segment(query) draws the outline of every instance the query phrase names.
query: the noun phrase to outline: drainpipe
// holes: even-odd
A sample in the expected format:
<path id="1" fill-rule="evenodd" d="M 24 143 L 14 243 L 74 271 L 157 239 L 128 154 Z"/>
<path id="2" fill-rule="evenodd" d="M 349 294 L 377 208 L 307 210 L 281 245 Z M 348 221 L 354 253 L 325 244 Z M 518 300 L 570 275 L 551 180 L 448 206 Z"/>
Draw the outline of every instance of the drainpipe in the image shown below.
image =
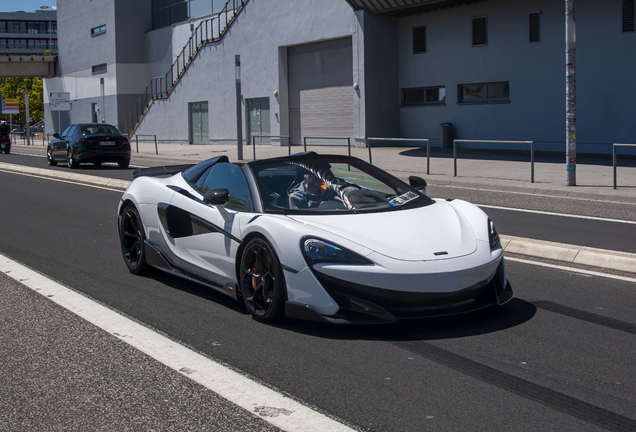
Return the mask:
<path id="1" fill-rule="evenodd" d="M 575 0 L 566 0 L 566 90 L 566 142 L 567 186 L 576 186 L 576 81 L 576 35 L 575 12 Z"/>

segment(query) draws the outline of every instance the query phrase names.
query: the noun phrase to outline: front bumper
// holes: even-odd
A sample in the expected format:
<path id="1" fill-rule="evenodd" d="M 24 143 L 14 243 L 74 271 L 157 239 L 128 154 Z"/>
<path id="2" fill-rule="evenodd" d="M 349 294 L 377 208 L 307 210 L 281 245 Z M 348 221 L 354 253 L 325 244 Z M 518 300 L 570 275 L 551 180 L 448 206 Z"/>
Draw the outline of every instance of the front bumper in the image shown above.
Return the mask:
<path id="1" fill-rule="evenodd" d="M 314 321 L 341 324 L 368 324 L 391 323 L 397 320 L 455 315 L 474 311 L 496 305 L 503 305 L 513 298 L 512 287 L 506 278 L 505 265 L 502 257 L 494 272 L 484 279 L 470 286 L 452 292 L 425 292 L 389 289 L 366 286 L 335 278 L 316 271 L 313 274 L 328 294 L 339 306 L 337 313 L 330 315 L 322 315 L 309 306 L 290 302 L 286 303 L 285 315 L 289 317 Z"/>

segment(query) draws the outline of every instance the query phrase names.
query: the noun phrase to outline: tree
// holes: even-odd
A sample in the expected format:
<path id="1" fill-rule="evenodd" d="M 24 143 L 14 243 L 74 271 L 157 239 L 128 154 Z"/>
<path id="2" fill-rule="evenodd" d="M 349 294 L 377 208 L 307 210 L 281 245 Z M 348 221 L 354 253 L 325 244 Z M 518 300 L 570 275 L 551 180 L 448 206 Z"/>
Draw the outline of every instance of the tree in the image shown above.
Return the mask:
<path id="1" fill-rule="evenodd" d="M 24 95 L 24 88 L 27 88 L 29 96 L 29 112 L 32 122 L 36 122 L 40 120 L 44 117 L 43 106 L 43 87 L 41 78 L 12 78 L 4 78 L 0 79 L 0 92 L 3 98 L 8 99 L 12 98 L 19 99 L 20 107 L 20 111 L 24 112 L 25 108 Z M 9 120 L 9 114 L 0 114 L 0 119 L 5 120 Z"/>

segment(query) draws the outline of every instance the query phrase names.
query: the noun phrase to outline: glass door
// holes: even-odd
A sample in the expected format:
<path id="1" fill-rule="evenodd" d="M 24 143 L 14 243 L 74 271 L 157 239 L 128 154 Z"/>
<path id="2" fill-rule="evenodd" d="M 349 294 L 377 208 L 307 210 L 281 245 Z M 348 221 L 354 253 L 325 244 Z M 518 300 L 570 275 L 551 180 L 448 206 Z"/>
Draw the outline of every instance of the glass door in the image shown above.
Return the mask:
<path id="1" fill-rule="evenodd" d="M 208 125 L 209 121 L 208 116 L 208 102 L 189 103 L 190 119 L 190 142 L 194 144 L 209 144 L 209 136 Z"/>
<path id="2" fill-rule="evenodd" d="M 252 144 L 252 136 L 257 135 L 271 135 L 270 126 L 270 115 L 269 98 L 261 98 L 257 99 L 247 99 L 248 123 L 248 134 L 249 144 Z M 256 139 L 256 143 L 271 142 L 271 138 L 264 138 L 260 137 Z"/>

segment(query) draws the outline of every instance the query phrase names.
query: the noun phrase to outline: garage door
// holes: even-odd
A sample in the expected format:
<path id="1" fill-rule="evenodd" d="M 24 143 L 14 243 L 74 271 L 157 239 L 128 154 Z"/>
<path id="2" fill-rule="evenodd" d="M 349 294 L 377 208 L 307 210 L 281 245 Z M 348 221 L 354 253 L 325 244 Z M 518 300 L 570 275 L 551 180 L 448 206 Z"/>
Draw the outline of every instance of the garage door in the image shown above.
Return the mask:
<path id="1" fill-rule="evenodd" d="M 302 144 L 303 136 L 353 137 L 353 80 L 352 45 L 351 38 L 346 38 L 292 47 L 288 48 L 289 95 L 290 123 L 290 140 L 292 144 Z"/>

